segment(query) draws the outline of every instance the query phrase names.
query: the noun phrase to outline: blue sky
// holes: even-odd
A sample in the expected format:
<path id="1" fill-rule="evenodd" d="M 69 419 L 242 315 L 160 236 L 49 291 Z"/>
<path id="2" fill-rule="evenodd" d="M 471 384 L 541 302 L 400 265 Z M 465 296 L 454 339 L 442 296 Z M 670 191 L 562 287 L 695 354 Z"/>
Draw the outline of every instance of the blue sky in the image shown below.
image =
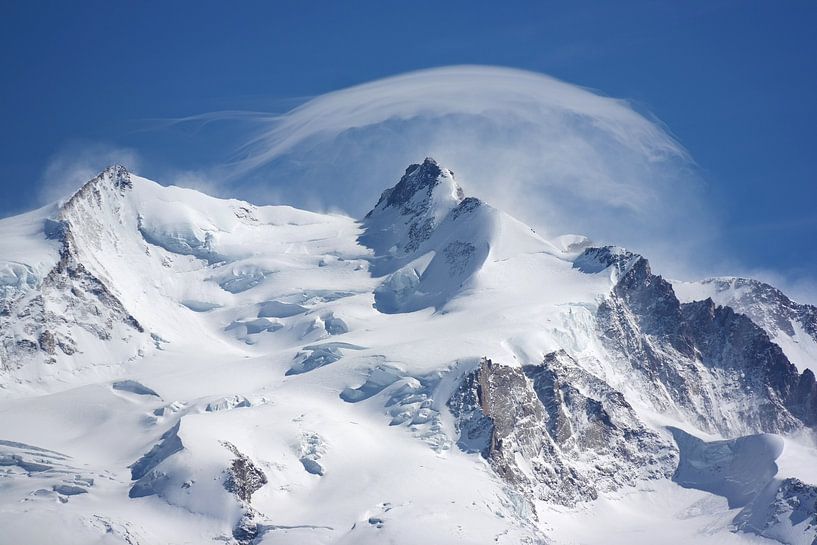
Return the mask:
<path id="1" fill-rule="evenodd" d="M 130 150 L 139 157 L 140 173 L 161 180 L 164 174 L 226 158 L 241 137 L 232 127 L 157 129 L 153 121 L 225 110 L 282 111 L 309 97 L 403 72 L 439 66 L 463 64 L 499 65 L 540 72 L 610 96 L 631 100 L 637 110 L 657 116 L 690 153 L 700 170 L 706 198 L 718 218 L 711 234 L 717 248 L 699 269 L 707 273 L 753 273 L 778 278 L 802 293 L 813 289 L 817 275 L 817 136 L 817 2 L 510 2 L 501 4 L 485 2 L 245 2 L 237 3 L 211 2 L 3 2 L 0 30 L 2 144 L 0 148 L 0 217 L 41 205 L 52 179 L 45 173 L 56 161 L 96 150 Z"/>

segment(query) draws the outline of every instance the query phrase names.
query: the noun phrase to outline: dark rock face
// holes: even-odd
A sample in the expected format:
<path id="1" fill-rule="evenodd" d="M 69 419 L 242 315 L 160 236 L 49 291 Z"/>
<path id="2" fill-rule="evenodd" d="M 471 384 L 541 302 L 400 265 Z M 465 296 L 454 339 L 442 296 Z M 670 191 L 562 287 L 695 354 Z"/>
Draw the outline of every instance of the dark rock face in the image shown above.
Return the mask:
<path id="1" fill-rule="evenodd" d="M 477 370 L 465 376 L 461 385 L 448 402 L 459 432 L 458 446 L 468 452 L 479 452 L 502 478 L 527 497 L 568 505 L 596 498 L 601 491 L 614 490 L 642 479 L 661 478 L 670 474 L 675 463 L 675 451 L 669 443 L 645 428 L 621 394 L 582 369 L 564 351 L 547 355 L 541 365 L 520 368 L 501 365 L 485 358 Z"/>
<path id="2" fill-rule="evenodd" d="M 258 523 L 257 518 L 257 513 L 250 508 L 242 517 L 233 529 L 232 534 L 239 545 L 250 545 L 256 541 L 263 533 L 263 526 Z"/>
<path id="3" fill-rule="evenodd" d="M 258 522 L 259 513 L 250 506 L 252 494 L 265 485 L 268 481 L 263 471 L 254 464 L 246 455 L 242 453 L 231 443 L 223 440 L 222 445 L 235 456 L 230 466 L 225 472 L 224 488 L 233 494 L 241 503 L 244 509 L 244 513 L 233 529 L 233 536 L 240 545 L 248 545 L 254 542 L 262 532 L 263 528 Z"/>
<path id="4" fill-rule="evenodd" d="M 123 194 L 128 190 L 132 189 L 133 185 L 130 174 L 124 166 L 118 165 L 111 165 L 95 177 L 83 185 L 62 207 L 63 210 L 69 210 L 78 204 L 83 202 L 90 203 L 97 206 L 101 206 L 103 200 L 102 193 L 108 187 L 118 190 L 118 194 Z"/>
<path id="5" fill-rule="evenodd" d="M 616 271 L 619 276 L 628 270 L 641 257 L 621 248 L 613 246 L 606 246 L 604 247 L 594 247 L 588 248 L 573 261 L 574 268 L 589 274 L 600 272 L 612 266 Z"/>
<path id="6" fill-rule="evenodd" d="M 394 207 L 399 209 L 401 213 L 406 215 L 422 213 L 430 198 L 433 189 L 439 183 L 439 179 L 443 172 L 438 163 L 433 158 L 426 158 L 422 164 L 413 164 L 408 167 L 404 174 L 395 186 L 383 192 L 374 209 L 365 216 L 369 218 L 376 209 L 384 207 Z M 459 199 L 463 198 L 462 190 L 459 189 Z M 417 199 L 418 194 L 423 198 Z"/>
<path id="7" fill-rule="evenodd" d="M 386 206 L 401 207 L 404 213 L 414 211 L 407 207 L 415 195 L 421 191 L 425 192 L 429 196 L 433 188 L 442 172 L 438 164 L 432 158 L 426 158 L 422 164 L 413 164 L 408 167 L 398 183 L 386 196 Z"/>
<path id="8" fill-rule="evenodd" d="M 760 431 L 766 431 L 761 427 L 778 421 L 782 431 L 786 431 L 788 423 L 786 412 L 807 426 L 813 427 L 817 422 L 817 389 L 813 373 L 808 370 L 801 374 L 788 360 L 778 346 L 770 341 L 765 332 L 743 315 L 735 313 L 730 307 L 716 307 L 711 300 L 682 305 L 683 314 L 688 323 L 694 324 L 693 339 L 703 361 L 711 365 L 743 376 L 744 387 L 751 391 L 765 391 L 769 401 L 759 408 L 757 425 Z"/>
<path id="9" fill-rule="evenodd" d="M 702 429 L 725 434 L 792 431 L 803 425 L 814 426 L 817 421 L 817 389 L 812 372 L 800 374 L 763 330 L 746 317 L 727 307 L 716 306 L 711 300 L 680 304 L 670 284 L 661 277 L 653 274 L 646 259 L 630 253 L 624 260 L 607 248 L 589 248 L 577 259 L 574 266 L 590 273 L 604 270 L 603 265 L 616 267 L 615 283 L 610 295 L 598 308 L 597 321 L 602 339 L 613 357 L 625 362 L 650 388 L 651 401 L 662 410 L 680 412 L 689 417 Z"/>
<path id="10" fill-rule="evenodd" d="M 262 470 L 253 464 L 251 460 L 230 443 L 225 441 L 221 443 L 231 452 L 235 455 L 230 467 L 226 472 L 226 476 L 224 484 L 225 489 L 233 494 L 242 501 L 250 503 L 252 494 L 263 486 L 268 482 L 266 477 Z"/>
<path id="11" fill-rule="evenodd" d="M 474 255 L 477 253 L 477 247 L 468 242 L 456 241 L 452 241 L 443 248 L 443 255 L 447 264 L 448 264 L 450 273 L 455 276 L 461 276 L 464 272 L 468 270 Z"/>
<path id="12" fill-rule="evenodd" d="M 484 204 L 480 199 L 473 197 L 466 197 L 452 210 L 451 215 L 451 220 L 457 220 L 461 216 L 470 212 L 478 208 Z"/>
<path id="13" fill-rule="evenodd" d="M 120 165 L 111 165 L 101 174 L 108 177 L 113 183 L 115 187 L 121 190 L 127 190 L 132 189 L 133 186 L 130 174 L 124 166 Z"/>
<path id="14" fill-rule="evenodd" d="M 68 249 L 64 248 L 62 257 L 57 265 L 43 280 L 37 291 L 22 294 L 8 303 L 8 313 L 0 317 L 0 331 L 9 333 L 0 335 L 5 354 L 3 365 L 8 370 L 12 364 L 19 368 L 40 349 L 47 362 L 54 363 L 59 355 L 70 356 L 77 351 L 74 335 L 75 328 L 82 329 L 102 341 L 109 341 L 111 331 L 115 323 L 124 324 L 136 334 L 144 333 L 144 328 L 124 307 L 117 297 L 111 293 L 102 281 L 92 274 L 80 263 L 76 261 Z M 11 323 L 18 324 L 26 337 L 20 338 L 12 333 Z"/>
<path id="15" fill-rule="evenodd" d="M 541 365 L 523 367 L 524 372 L 531 381 L 538 398 L 548 414 L 548 432 L 566 459 L 594 466 L 586 473 L 600 490 L 614 490 L 626 485 L 633 485 L 640 479 L 657 479 L 666 477 L 675 463 L 675 450 L 671 444 L 646 428 L 622 394 L 579 366 L 564 350 L 546 355 Z"/>
<path id="16" fill-rule="evenodd" d="M 522 370 L 496 364 L 486 359 L 480 367 L 479 387 L 483 412 L 492 419 L 494 425 L 489 448 L 489 459 L 493 468 L 507 481 L 518 489 L 531 489 L 538 498 L 571 504 L 584 499 L 595 499 L 597 492 L 587 479 L 563 460 L 553 439 L 546 431 L 549 418 L 544 406 L 540 402 Z"/>
<path id="17" fill-rule="evenodd" d="M 715 298 L 724 304 L 731 307 L 736 311 L 746 315 L 766 331 L 780 331 L 789 336 L 795 335 L 793 324 L 799 324 L 808 335 L 817 339 L 817 306 L 797 303 L 773 286 L 753 279 L 741 278 L 717 278 L 704 281 L 701 283 L 714 287 L 716 293 L 723 296 L 728 302 L 721 301 L 719 297 Z"/>
<path id="18" fill-rule="evenodd" d="M 455 419 L 458 435 L 457 446 L 465 452 L 482 454 L 483 458 L 489 459 L 493 442 L 494 426 L 493 419 L 483 410 L 481 368 L 464 376 L 461 384 L 448 401 L 447 406 Z"/>

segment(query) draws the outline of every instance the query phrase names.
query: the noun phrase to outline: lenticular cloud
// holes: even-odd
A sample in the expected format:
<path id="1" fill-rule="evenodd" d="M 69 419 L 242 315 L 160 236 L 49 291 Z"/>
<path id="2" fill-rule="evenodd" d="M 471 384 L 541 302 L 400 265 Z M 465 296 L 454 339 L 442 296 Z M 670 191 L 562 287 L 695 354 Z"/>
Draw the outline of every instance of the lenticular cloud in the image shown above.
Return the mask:
<path id="1" fill-rule="evenodd" d="M 283 114 L 241 114 L 240 120 L 255 122 L 255 133 L 243 144 L 236 160 L 229 165 L 230 175 L 251 199 L 262 200 L 271 193 L 289 203 L 310 208 L 338 208 L 358 217 L 371 207 L 382 189 L 393 184 L 407 165 L 430 155 L 454 171 L 467 193 L 480 197 L 549 233 L 583 232 L 599 240 L 611 240 L 644 248 L 649 247 L 648 238 L 674 236 L 690 241 L 696 226 L 704 225 L 694 170 L 685 149 L 658 122 L 634 110 L 630 104 L 537 73 L 500 67 L 456 66 L 424 70 L 382 79 L 318 96 Z M 234 113 L 212 114 L 207 119 L 233 118 Z"/>

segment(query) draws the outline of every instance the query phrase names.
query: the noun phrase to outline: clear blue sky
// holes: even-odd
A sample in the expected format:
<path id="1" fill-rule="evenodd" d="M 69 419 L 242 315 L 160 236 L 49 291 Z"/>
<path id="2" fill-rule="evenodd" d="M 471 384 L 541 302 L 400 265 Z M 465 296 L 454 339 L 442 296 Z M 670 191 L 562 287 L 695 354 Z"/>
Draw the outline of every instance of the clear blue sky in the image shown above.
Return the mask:
<path id="1" fill-rule="evenodd" d="M 205 145 L 191 136 L 138 131 L 141 120 L 178 117 L 217 110 L 269 108 L 272 100 L 312 96 L 362 82 L 415 69 L 462 63 L 501 65 L 537 71 L 617 97 L 630 99 L 662 120 L 691 153 L 703 171 L 714 203 L 723 215 L 724 233 L 731 253 L 749 268 L 769 269 L 797 280 L 814 281 L 817 268 L 817 15 L 817 2 L 692 1 L 688 2 L 216 2 L 26 2 L 0 2 L 0 120 L 3 129 L 0 150 L 0 217 L 40 205 L 42 175 L 50 157 L 78 141 L 132 147 L 155 164 L 193 165 L 207 160 L 216 148 L 230 145 L 228 134 Z"/>

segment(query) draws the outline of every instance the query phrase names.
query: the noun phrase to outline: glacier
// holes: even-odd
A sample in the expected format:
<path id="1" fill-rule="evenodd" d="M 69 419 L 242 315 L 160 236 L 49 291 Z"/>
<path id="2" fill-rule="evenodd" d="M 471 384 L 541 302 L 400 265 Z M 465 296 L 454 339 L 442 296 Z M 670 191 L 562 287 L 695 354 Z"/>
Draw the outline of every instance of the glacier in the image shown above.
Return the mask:
<path id="1" fill-rule="evenodd" d="M 663 279 L 644 256 L 571 234 L 548 240 L 504 211 L 465 193 L 451 171 L 429 158 L 408 167 L 362 219 L 211 197 L 191 189 L 163 186 L 112 165 L 64 200 L 0 223 L 0 543 L 250 544 L 647 543 L 817 543 L 817 383 L 817 308 L 795 302 L 772 286 L 751 279 L 723 278 L 686 282 Z"/>

